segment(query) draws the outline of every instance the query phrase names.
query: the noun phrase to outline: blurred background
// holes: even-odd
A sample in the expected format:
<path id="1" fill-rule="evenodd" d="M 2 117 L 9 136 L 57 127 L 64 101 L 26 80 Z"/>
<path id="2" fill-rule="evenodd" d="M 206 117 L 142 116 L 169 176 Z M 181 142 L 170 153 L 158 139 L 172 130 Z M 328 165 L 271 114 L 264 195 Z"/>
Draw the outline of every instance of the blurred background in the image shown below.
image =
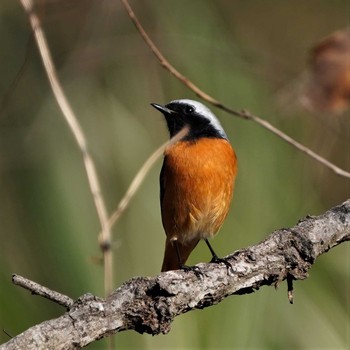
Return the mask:
<path id="1" fill-rule="evenodd" d="M 2 0 L 0 6 L 0 196 L 0 327 L 13 336 L 35 324 L 62 315 L 64 309 L 42 298 L 34 296 L 11 283 L 11 274 L 16 273 L 75 298 L 87 292 L 103 296 L 103 268 L 98 262 L 101 256 L 97 241 L 99 225 L 79 150 L 53 97 L 24 11 L 19 1 Z M 319 51 L 314 49 L 325 37 L 350 25 L 350 3 L 346 0 L 272 1 L 147 0 L 130 2 L 151 37 L 174 66 L 209 94 L 235 109 L 246 109 L 270 122 L 297 140 L 344 169 L 350 171 L 350 114 L 348 108 L 350 92 L 334 88 L 321 79 L 328 65 L 317 58 Z M 62 84 L 85 132 L 94 158 L 109 212 L 114 210 L 139 168 L 151 153 L 169 137 L 161 115 L 149 106 L 150 102 L 163 103 L 179 98 L 197 98 L 159 65 L 134 28 L 120 2 L 116 0 L 43 0 L 36 3 Z M 318 259 L 310 271 L 310 279 L 295 282 L 295 305 L 288 304 L 285 282 L 277 288 L 264 288 L 251 295 L 229 297 L 219 305 L 177 317 L 169 334 L 155 337 L 128 332 L 115 335 L 116 349 L 346 349 L 350 346 L 350 245 L 344 243 Z M 238 154 L 239 170 L 235 195 L 229 216 L 212 246 L 222 256 L 263 240 L 272 230 L 293 225 L 307 214 L 316 215 L 350 198 L 350 180 L 341 178 L 254 123 L 239 119 L 212 108 L 221 121 Z M 160 217 L 158 178 L 161 165 L 160 159 L 113 230 L 114 244 L 115 287 L 134 276 L 153 276 L 159 273 L 163 255 L 164 235 Z M 189 264 L 210 260 L 206 246 L 200 243 L 190 258 Z M 91 349 L 107 349 L 107 341 L 101 340 L 86 348 Z M 326 103 L 327 98 L 339 98 L 342 103 Z M 9 336 L 0 332 L 0 343 L 7 341 Z"/>

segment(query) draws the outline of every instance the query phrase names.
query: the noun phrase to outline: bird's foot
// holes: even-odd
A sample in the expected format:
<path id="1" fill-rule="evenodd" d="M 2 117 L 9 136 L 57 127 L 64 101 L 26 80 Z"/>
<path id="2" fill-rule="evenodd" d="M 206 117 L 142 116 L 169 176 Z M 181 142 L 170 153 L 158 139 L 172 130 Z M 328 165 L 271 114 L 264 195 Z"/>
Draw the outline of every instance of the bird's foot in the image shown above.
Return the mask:
<path id="1" fill-rule="evenodd" d="M 234 271 L 233 270 L 232 266 L 227 260 L 223 258 L 219 258 L 217 255 L 213 255 L 212 259 L 211 259 L 210 263 L 215 263 L 219 264 L 222 263 L 226 266 L 228 274 L 233 274 Z"/>
<path id="2" fill-rule="evenodd" d="M 197 278 L 202 279 L 203 279 L 203 274 L 199 268 L 200 267 L 194 266 L 189 266 L 181 263 L 180 268 L 181 269 L 186 272 L 193 272 L 196 276 Z"/>

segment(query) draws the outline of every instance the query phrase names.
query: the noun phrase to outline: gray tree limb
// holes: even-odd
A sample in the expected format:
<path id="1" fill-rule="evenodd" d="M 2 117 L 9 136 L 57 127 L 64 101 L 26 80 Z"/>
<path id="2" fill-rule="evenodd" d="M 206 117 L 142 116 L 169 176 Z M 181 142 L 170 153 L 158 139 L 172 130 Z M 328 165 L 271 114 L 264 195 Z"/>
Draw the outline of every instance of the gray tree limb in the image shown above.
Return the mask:
<path id="1" fill-rule="evenodd" d="M 58 292 L 52 290 L 39 284 L 16 274 L 12 274 L 12 280 L 13 284 L 20 286 L 32 292 L 32 294 L 38 295 L 48 299 L 68 308 L 72 306 L 74 302 L 74 300 L 67 296 Z"/>
<path id="2" fill-rule="evenodd" d="M 261 243 L 235 252 L 227 257 L 232 267 L 230 274 L 224 264 L 197 264 L 202 274 L 200 278 L 193 272 L 173 271 L 162 273 L 155 277 L 136 277 L 126 282 L 105 299 L 88 294 L 82 296 L 60 317 L 34 326 L 0 346 L 0 350 L 25 349 L 75 349 L 83 347 L 96 340 L 118 332 L 129 330 L 156 335 L 169 332 L 174 317 L 194 309 L 201 309 L 218 303 L 230 295 L 251 293 L 266 285 L 276 285 L 287 278 L 290 293 L 293 280 L 300 280 L 308 277 L 307 273 L 317 257 L 343 242 L 350 240 L 350 199 L 342 204 L 333 208 L 321 215 L 313 217 L 309 216 L 299 221 L 294 227 L 281 229 L 272 233 Z"/>

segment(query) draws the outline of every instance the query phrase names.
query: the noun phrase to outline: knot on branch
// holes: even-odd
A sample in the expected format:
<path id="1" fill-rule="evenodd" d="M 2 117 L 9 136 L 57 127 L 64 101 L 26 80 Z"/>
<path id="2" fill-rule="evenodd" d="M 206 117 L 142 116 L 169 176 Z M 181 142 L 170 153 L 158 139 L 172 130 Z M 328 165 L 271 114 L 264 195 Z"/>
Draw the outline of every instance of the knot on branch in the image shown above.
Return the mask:
<path id="1" fill-rule="evenodd" d="M 307 271 L 316 259 L 316 255 L 314 251 L 314 247 L 312 242 L 307 236 L 303 234 L 303 230 L 289 229 L 284 231 L 286 238 L 285 236 L 282 243 L 281 241 L 281 251 L 284 256 L 286 264 L 286 270 L 287 274 L 291 275 L 295 279 L 304 279 L 308 277 Z M 282 237 L 285 235 L 283 233 Z"/>
<path id="2" fill-rule="evenodd" d="M 156 279 L 138 277 L 132 279 L 126 283 L 111 296 L 114 300 L 118 294 L 118 298 L 122 303 L 124 311 L 123 317 L 129 328 L 134 330 L 141 334 L 146 333 L 154 335 L 161 334 L 167 334 L 170 330 L 170 326 L 175 316 L 170 312 L 171 300 L 167 299 L 172 295 L 167 290 L 162 288 Z M 123 296 L 123 289 L 128 295 Z"/>
<path id="3" fill-rule="evenodd" d="M 350 208 L 349 201 L 347 201 L 342 204 L 334 208 L 333 211 L 335 214 L 336 217 L 337 215 L 342 224 L 346 224 L 345 223 L 349 217 L 350 212 Z"/>

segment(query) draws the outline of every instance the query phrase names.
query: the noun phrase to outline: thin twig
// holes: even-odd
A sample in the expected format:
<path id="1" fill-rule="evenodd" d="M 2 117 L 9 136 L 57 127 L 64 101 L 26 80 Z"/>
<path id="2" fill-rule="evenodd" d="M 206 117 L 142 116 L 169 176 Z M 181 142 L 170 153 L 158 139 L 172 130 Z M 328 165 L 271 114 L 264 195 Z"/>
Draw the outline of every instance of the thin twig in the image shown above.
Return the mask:
<path id="1" fill-rule="evenodd" d="M 291 274 L 287 274 L 287 291 L 288 299 L 291 305 L 292 304 L 294 303 L 294 295 L 293 280 L 293 276 Z"/>
<path id="2" fill-rule="evenodd" d="M 140 169 L 132 181 L 130 185 L 125 194 L 119 203 L 117 208 L 111 216 L 108 221 L 109 226 L 110 230 L 114 224 L 115 224 L 127 207 L 130 201 L 133 197 L 139 188 L 145 178 L 147 174 L 155 163 L 161 156 L 166 148 L 170 145 L 176 142 L 185 136 L 188 132 L 188 127 L 184 127 L 183 129 L 172 138 L 159 147 L 145 162 Z"/>
<path id="3" fill-rule="evenodd" d="M 108 216 L 104 201 L 102 197 L 100 186 L 94 163 L 88 149 L 87 141 L 80 125 L 67 99 L 59 81 L 57 74 L 45 36 L 39 19 L 35 12 L 32 0 L 20 0 L 24 8 L 28 15 L 45 69 L 52 89 L 55 97 L 65 119 L 69 126 L 80 149 L 81 150 L 90 188 L 102 230 L 102 234 L 99 240 L 104 256 L 104 266 L 105 292 L 107 296 L 112 290 L 112 252 L 110 248 L 111 237 L 108 222 Z"/>
<path id="4" fill-rule="evenodd" d="M 209 103 L 223 110 L 232 115 L 245 119 L 253 121 L 271 132 L 310 157 L 332 170 L 335 174 L 345 177 L 350 178 L 350 173 L 344 170 L 327 160 L 281 131 L 265 120 L 247 111 L 237 111 L 225 105 L 202 90 L 190 80 L 179 72 L 165 57 L 151 39 L 146 32 L 130 6 L 127 0 L 121 0 L 121 1 L 126 9 L 129 16 L 143 39 L 157 58 L 163 68 L 167 70 L 187 87 L 193 91 L 197 96 Z"/>
<path id="5" fill-rule="evenodd" d="M 20 286 L 28 290 L 33 294 L 41 296 L 50 300 L 60 305 L 68 308 L 74 304 L 74 300 L 67 296 L 58 292 L 52 290 L 37 283 L 30 280 L 19 275 L 13 274 L 12 277 L 12 282 L 16 285 Z"/>
<path id="6" fill-rule="evenodd" d="M 3 333 L 7 335 L 11 340 L 13 337 L 6 329 L 2 329 Z"/>

